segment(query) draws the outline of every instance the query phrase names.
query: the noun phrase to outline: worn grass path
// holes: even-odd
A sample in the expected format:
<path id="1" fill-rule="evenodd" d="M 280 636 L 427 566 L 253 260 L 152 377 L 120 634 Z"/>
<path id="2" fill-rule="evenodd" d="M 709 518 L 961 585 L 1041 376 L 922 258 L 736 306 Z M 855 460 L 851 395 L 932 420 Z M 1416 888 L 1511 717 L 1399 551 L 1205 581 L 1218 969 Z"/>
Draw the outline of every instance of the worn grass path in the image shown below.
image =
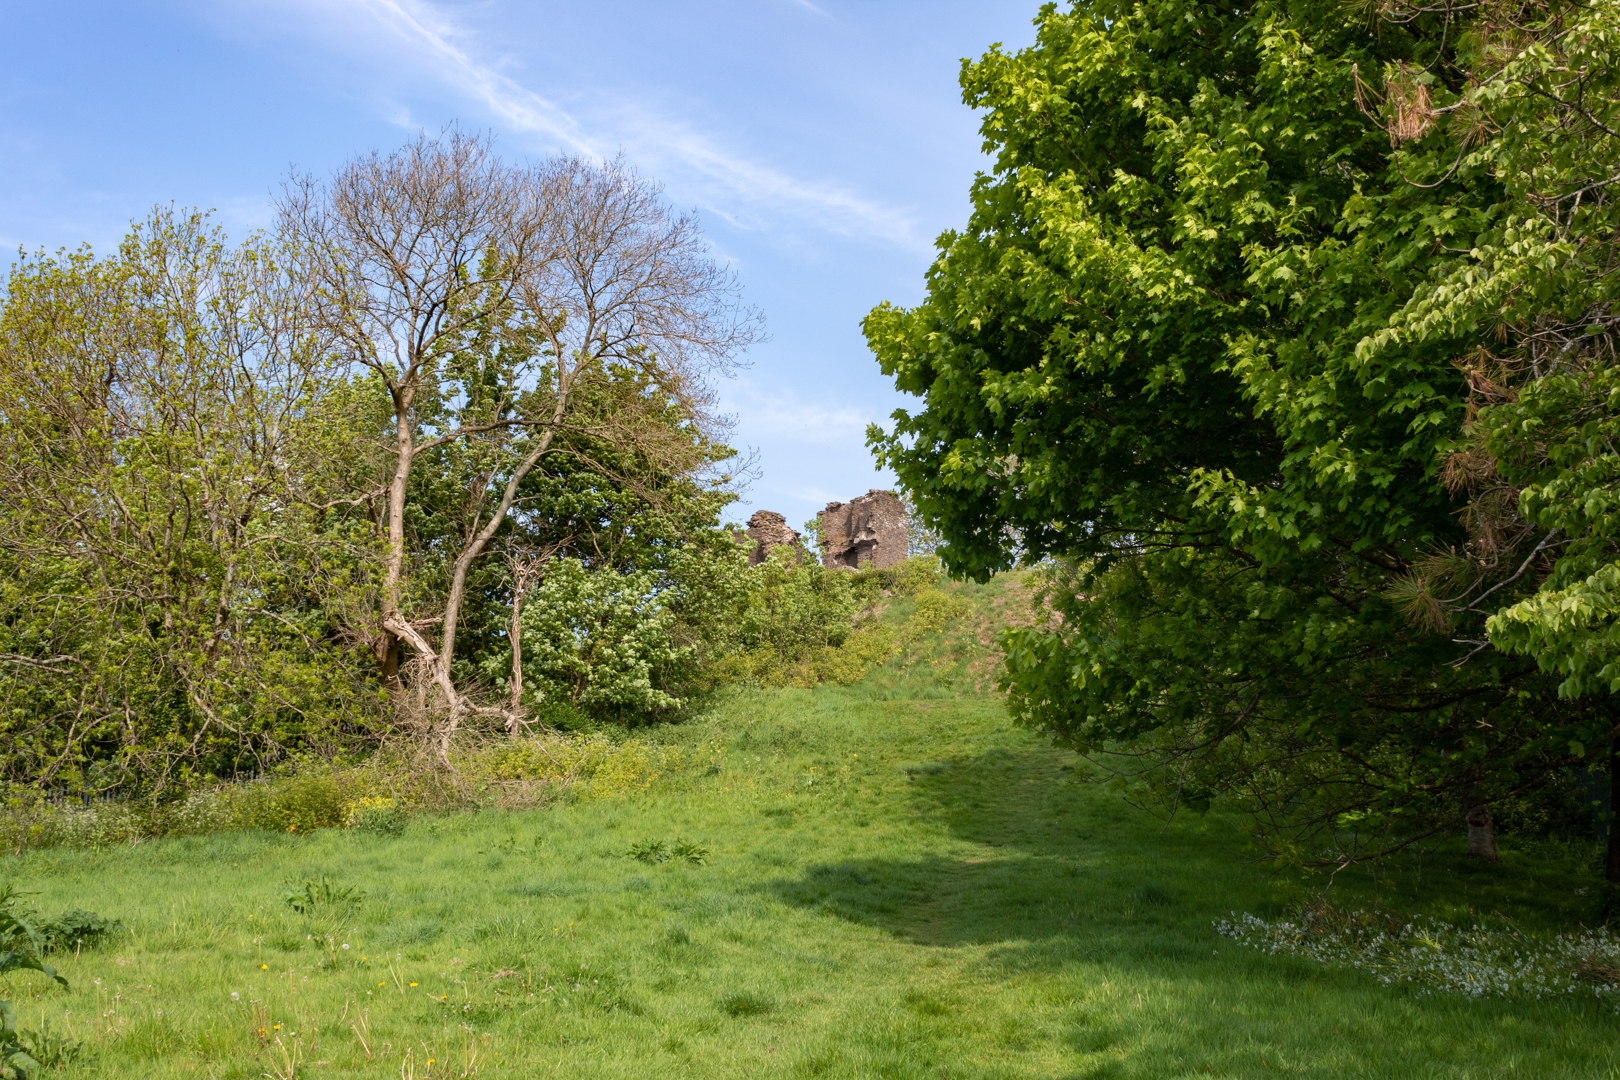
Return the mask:
<path id="1" fill-rule="evenodd" d="M 62 961 L 73 990 L 58 993 L 30 975 L 8 980 L 25 1022 L 86 1038 L 93 1057 L 57 1075 L 124 1077 L 1017 1077 L 1608 1077 L 1620 1075 L 1620 1016 L 1590 1000 L 1508 1004 L 1425 998 L 1349 974 L 1246 951 L 1213 934 L 1211 920 L 1232 910 L 1276 911 L 1277 886 L 1234 855 L 1240 836 L 1219 816 L 1180 820 L 1164 832 L 1102 790 L 1074 783 L 1071 757 L 1009 727 L 998 703 L 877 676 L 859 687 L 740 695 L 707 721 L 668 734 L 699 749 L 723 741 L 720 759 L 633 797 L 536 811 L 418 819 L 398 838 L 332 830 L 306 838 L 249 833 L 177 840 L 99 851 L 43 851 L 0 859 L 0 879 L 17 881 L 45 911 L 80 906 L 123 919 L 131 933 L 117 945 Z M 1573 873 L 1522 861 L 1510 851 L 1500 871 L 1442 858 L 1379 888 L 1429 910 L 1498 909 L 1553 925 L 1577 912 Z M 281 882 L 321 878 L 366 891 L 363 903 L 299 916 L 281 902 Z M 638 862 L 626 853 L 652 841 L 706 847 L 707 861 Z"/>

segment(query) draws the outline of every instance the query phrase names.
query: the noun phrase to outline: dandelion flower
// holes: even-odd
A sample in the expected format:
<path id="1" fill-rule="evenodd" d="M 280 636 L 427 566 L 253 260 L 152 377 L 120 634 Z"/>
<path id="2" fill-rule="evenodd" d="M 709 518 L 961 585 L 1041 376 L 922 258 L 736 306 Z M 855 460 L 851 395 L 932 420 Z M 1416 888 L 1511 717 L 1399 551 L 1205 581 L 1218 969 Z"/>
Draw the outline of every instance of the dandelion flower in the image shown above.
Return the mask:
<path id="1" fill-rule="evenodd" d="M 412 982 L 408 984 L 411 987 L 417 987 L 418 984 L 416 982 Z"/>
<path id="2" fill-rule="evenodd" d="M 261 964 L 260 966 L 261 970 L 268 970 L 268 965 L 266 964 Z"/>
<path id="3" fill-rule="evenodd" d="M 344 950 L 348 950 L 350 947 L 348 943 L 343 943 L 340 947 Z"/>

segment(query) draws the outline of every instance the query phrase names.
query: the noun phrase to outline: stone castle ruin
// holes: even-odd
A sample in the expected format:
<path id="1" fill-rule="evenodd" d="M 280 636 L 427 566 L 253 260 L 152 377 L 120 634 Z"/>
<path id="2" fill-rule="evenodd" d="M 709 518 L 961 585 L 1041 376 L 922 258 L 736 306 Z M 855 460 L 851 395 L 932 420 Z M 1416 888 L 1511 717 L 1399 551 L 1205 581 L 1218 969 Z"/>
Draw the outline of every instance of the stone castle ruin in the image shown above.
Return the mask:
<path id="1" fill-rule="evenodd" d="M 785 545 L 797 547 L 800 534 L 785 523 L 786 519 L 782 514 L 766 510 L 753 513 L 743 534 L 755 544 L 748 558 L 748 565 L 756 566 L 764 562 L 774 548 Z"/>
<path id="2" fill-rule="evenodd" d="M 890 568 L 906 558 L 909 550 L 908 518 L 905 509 L 899 498 L 891 491 L 873 489 L 847 503 L 830 503 L 817 517 L 824 566 L 857 569 L 863 567 Z"/>
<path id="3" fill-rule="evenodd" d="M 817 517 L 824 567 L 857 569 L 862 567 L 890 568 L 907 557 L 909 549 L 908 518 L 903 504 L 893 492 L 874 489 L 846 503 L 831 502 Z M 761 509 L 751 516 L 746 529 L 738 531 L 735 526 L 727 526 L 738 544 L 749 549 L 748 565 L 757 566 L 766 561 L 774 549 L 785 545 L 799 552 L 800 533 L 788 526 L 783 514 Z"/>

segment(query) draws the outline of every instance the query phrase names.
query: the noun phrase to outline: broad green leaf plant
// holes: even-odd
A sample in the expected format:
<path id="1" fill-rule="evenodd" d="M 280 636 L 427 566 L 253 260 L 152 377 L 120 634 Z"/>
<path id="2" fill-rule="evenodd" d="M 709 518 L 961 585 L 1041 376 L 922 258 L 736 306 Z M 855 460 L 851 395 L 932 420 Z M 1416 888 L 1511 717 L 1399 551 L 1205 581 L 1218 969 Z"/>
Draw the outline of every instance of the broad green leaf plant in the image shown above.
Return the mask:
<path id="1" fill-rule="evenodd" d="M 18 908 L 11 887 L 0 888 L 0 976 L 23 970 L 37 971 L 67 989 L 68 983 L 53 966 L 42 961 L 43 941 L 39 933 Z M 41 1066 L 23 1047 L 12 1000 L 0 1000 L 0 1080 L 31 1080 L 41 1074 Z"/>

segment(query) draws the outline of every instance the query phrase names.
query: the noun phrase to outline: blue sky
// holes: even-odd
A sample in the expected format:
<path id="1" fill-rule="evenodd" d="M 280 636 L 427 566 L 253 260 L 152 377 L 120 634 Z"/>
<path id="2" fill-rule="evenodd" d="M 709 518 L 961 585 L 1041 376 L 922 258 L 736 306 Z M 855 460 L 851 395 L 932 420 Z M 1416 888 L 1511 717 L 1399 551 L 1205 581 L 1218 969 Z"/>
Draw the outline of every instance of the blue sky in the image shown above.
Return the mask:
<path id="1" fill-rule="evenodd" d="M 290 167 L 324 172 L 354 153 L 389 148 L 452 121 L 494 133 L 501 152 L 516 159 L 564 149 L 600 156 L 621 152 L 678 206 L 697 210 L 717 254 L 736 268 L 750 301 L 765 312 L 771 341 L 753 350 L 750 367 L 721 388 L 726 408 L 738 416 L 738 442 L 759 448 L 763 473 L 730 518 L 773 508 L 797 525 L 823 506 L 887 484 L 864 448 L 863 429 L 906 401 L 877 370 L 859 333 L 859 319 L 877 302 L 916 303 L 938 232 L 964 224 L 970 179 L 982 167 L 976 115 L 959 102 L 958 63 L 999 41 L 1016 48 L 1032 41 L 1035 0 L 747 0 L 427 3 L 420 0 L 235 0 L 84 3 L 0 4 L 0 39 L 8 43 L 0 94 L 0 248 L 112 247 L 132 220 L 159 202 L 211 208 L 233 233 L 268 224 L 271 191 Z"/>

